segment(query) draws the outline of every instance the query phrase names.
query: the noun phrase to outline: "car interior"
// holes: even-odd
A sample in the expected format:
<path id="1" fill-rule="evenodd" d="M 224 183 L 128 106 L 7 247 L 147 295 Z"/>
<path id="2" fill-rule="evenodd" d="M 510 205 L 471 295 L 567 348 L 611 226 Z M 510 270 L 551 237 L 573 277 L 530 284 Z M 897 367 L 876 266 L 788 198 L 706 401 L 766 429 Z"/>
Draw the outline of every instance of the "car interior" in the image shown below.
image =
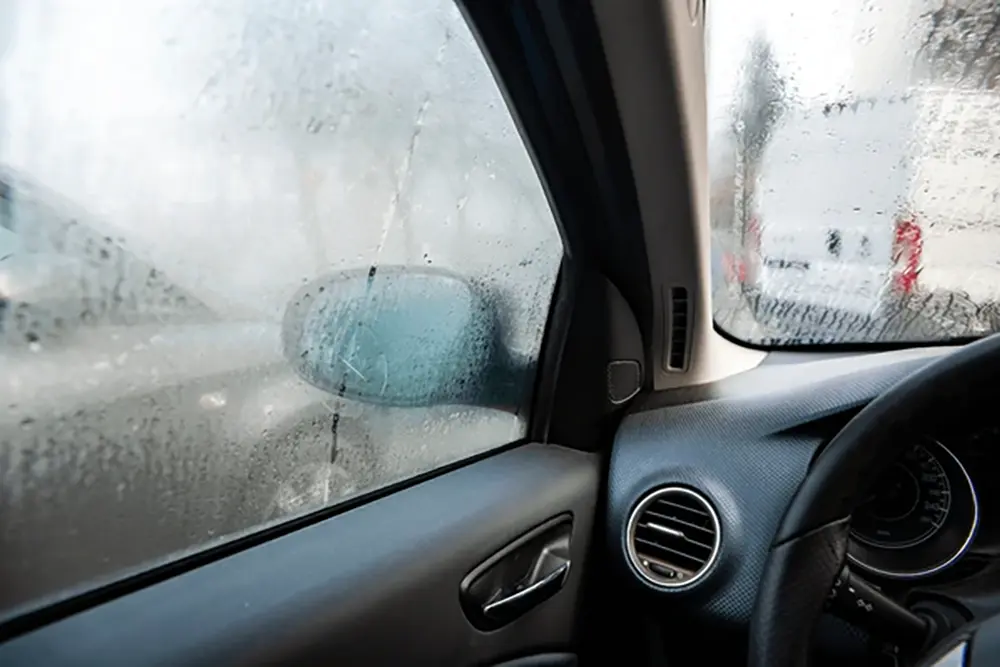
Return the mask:
<path id="1" fill-rule="evenodd" d="M 355 340 L 352 361 L 300 354 L 298 371 L 326 391 L 370 404 L 516 406 L 510 387 L 531 383 L 525 437 L 260 528 L 0 618 L 0 664 L 7 667 L 93 665 L 485 665 L 511 667 L 742 665 L 987 665 L 1000 663 L 1000 496 L 992 483 L 998 460 L 994 384 L 1000 364 L 1000 337 L 929 343 L 804 345 L 770 348 L 739 341 L 713 321 L 704 0 L 458 0 L 458 6 L 492 69 L 543 185 L 565 247 L 538 357 L 527 369 L 492 338 L 491 300 L 444 271 L 399 272 L 358 269 L 297 297 L 295 342 L 363 319 L 393 351 L 389 355 Z M 376 293 L 391 306 L 374 313 L 359 306 Z M 379 364 L 406 369 L 378 380 L 370 370 Z"/>

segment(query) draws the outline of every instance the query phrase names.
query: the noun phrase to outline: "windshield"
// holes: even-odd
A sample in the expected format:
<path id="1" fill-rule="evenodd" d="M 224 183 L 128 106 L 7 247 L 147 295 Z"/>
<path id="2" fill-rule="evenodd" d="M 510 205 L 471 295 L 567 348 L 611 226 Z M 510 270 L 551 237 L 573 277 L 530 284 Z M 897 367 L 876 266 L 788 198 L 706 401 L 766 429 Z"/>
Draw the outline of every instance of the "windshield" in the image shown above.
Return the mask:
<path id="1" fill-rule="evenodd" d="M 982 336 L 1000 328 L 1000 131 L 1000 6 L 992 0 L 816 0 L 807 4 L 791 0 L 718 0 L 708 3 L 708 55 L 713 303 L 717 327 L 754 345 L 792 345 L 836 343 L 916 343 Z"/>

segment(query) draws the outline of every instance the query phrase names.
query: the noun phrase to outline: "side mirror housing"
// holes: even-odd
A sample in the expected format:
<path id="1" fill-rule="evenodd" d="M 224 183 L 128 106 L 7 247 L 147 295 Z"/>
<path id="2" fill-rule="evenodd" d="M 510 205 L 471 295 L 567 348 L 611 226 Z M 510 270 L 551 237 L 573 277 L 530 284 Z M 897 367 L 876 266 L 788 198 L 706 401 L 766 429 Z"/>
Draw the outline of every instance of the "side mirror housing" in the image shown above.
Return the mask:
<path id="1" fill-rule="evenodd" d="M 297 291 L 286 309 L 282 327 L 283 352 L 300 376 L 313 385 L 338 396 L 373 404 L 411 407 L 444 404 L 465 404 L 515 409 L 521 405 L 531 377 L 526 368 L 514 362 L 504 348 L 495 297 L 458 275 L 424 267 L 380 267 L 376 269 L 347 271 L 314 281 Z"/>

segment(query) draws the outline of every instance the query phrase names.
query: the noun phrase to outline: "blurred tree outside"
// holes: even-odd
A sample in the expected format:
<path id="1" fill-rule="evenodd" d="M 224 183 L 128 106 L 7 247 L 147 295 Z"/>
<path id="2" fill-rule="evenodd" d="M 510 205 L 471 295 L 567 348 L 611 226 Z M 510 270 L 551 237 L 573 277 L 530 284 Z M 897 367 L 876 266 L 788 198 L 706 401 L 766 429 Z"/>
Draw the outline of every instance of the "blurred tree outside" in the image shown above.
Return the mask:
<path id="1" fill-rule="evenodd" d="M 759 165 L 768 142 L 787 107 L 787 85 L 785 77 L 781 74 L 770 42 L 762 32 L 757 32 L 750 41 L 748 50 L 741 68 L 741 84 L 734 100 L 730 130 L 735 149 L 732 178 L 731 209 L 730 223 L 740 228 L 749 217 L 754 197 Z"/>
<path id="2" fill-rule="evenodd" d="M 931 9 L 922 15 L 924 33 L 918 57 L 932 79 L 950 85 L 985 90 L 996 90 L 1000 85 L 1000 4 L 995 0 L 934 0 Z"/>

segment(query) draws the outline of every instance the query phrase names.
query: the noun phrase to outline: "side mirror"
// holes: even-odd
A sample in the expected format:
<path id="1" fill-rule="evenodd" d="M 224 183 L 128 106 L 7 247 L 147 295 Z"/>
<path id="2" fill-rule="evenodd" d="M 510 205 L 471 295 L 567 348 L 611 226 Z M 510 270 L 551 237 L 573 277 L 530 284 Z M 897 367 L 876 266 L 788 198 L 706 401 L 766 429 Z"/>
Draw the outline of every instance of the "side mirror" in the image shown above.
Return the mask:
<path id="1" fill-rule="evenodd" d="M 497 298 L 457 275 L 424 267 L 381 267 L 340 273 L 311 282 L 298 291 L 287 306 L 282 327 L 283 352 L 298 374 L 311 384 L 336 395 L 373 404 L 416 407 L 443 404 L 467 404 L 515 410 L 522 406 L 532 378 L 526 364 L 516 362 L 504 347 Z"/>

